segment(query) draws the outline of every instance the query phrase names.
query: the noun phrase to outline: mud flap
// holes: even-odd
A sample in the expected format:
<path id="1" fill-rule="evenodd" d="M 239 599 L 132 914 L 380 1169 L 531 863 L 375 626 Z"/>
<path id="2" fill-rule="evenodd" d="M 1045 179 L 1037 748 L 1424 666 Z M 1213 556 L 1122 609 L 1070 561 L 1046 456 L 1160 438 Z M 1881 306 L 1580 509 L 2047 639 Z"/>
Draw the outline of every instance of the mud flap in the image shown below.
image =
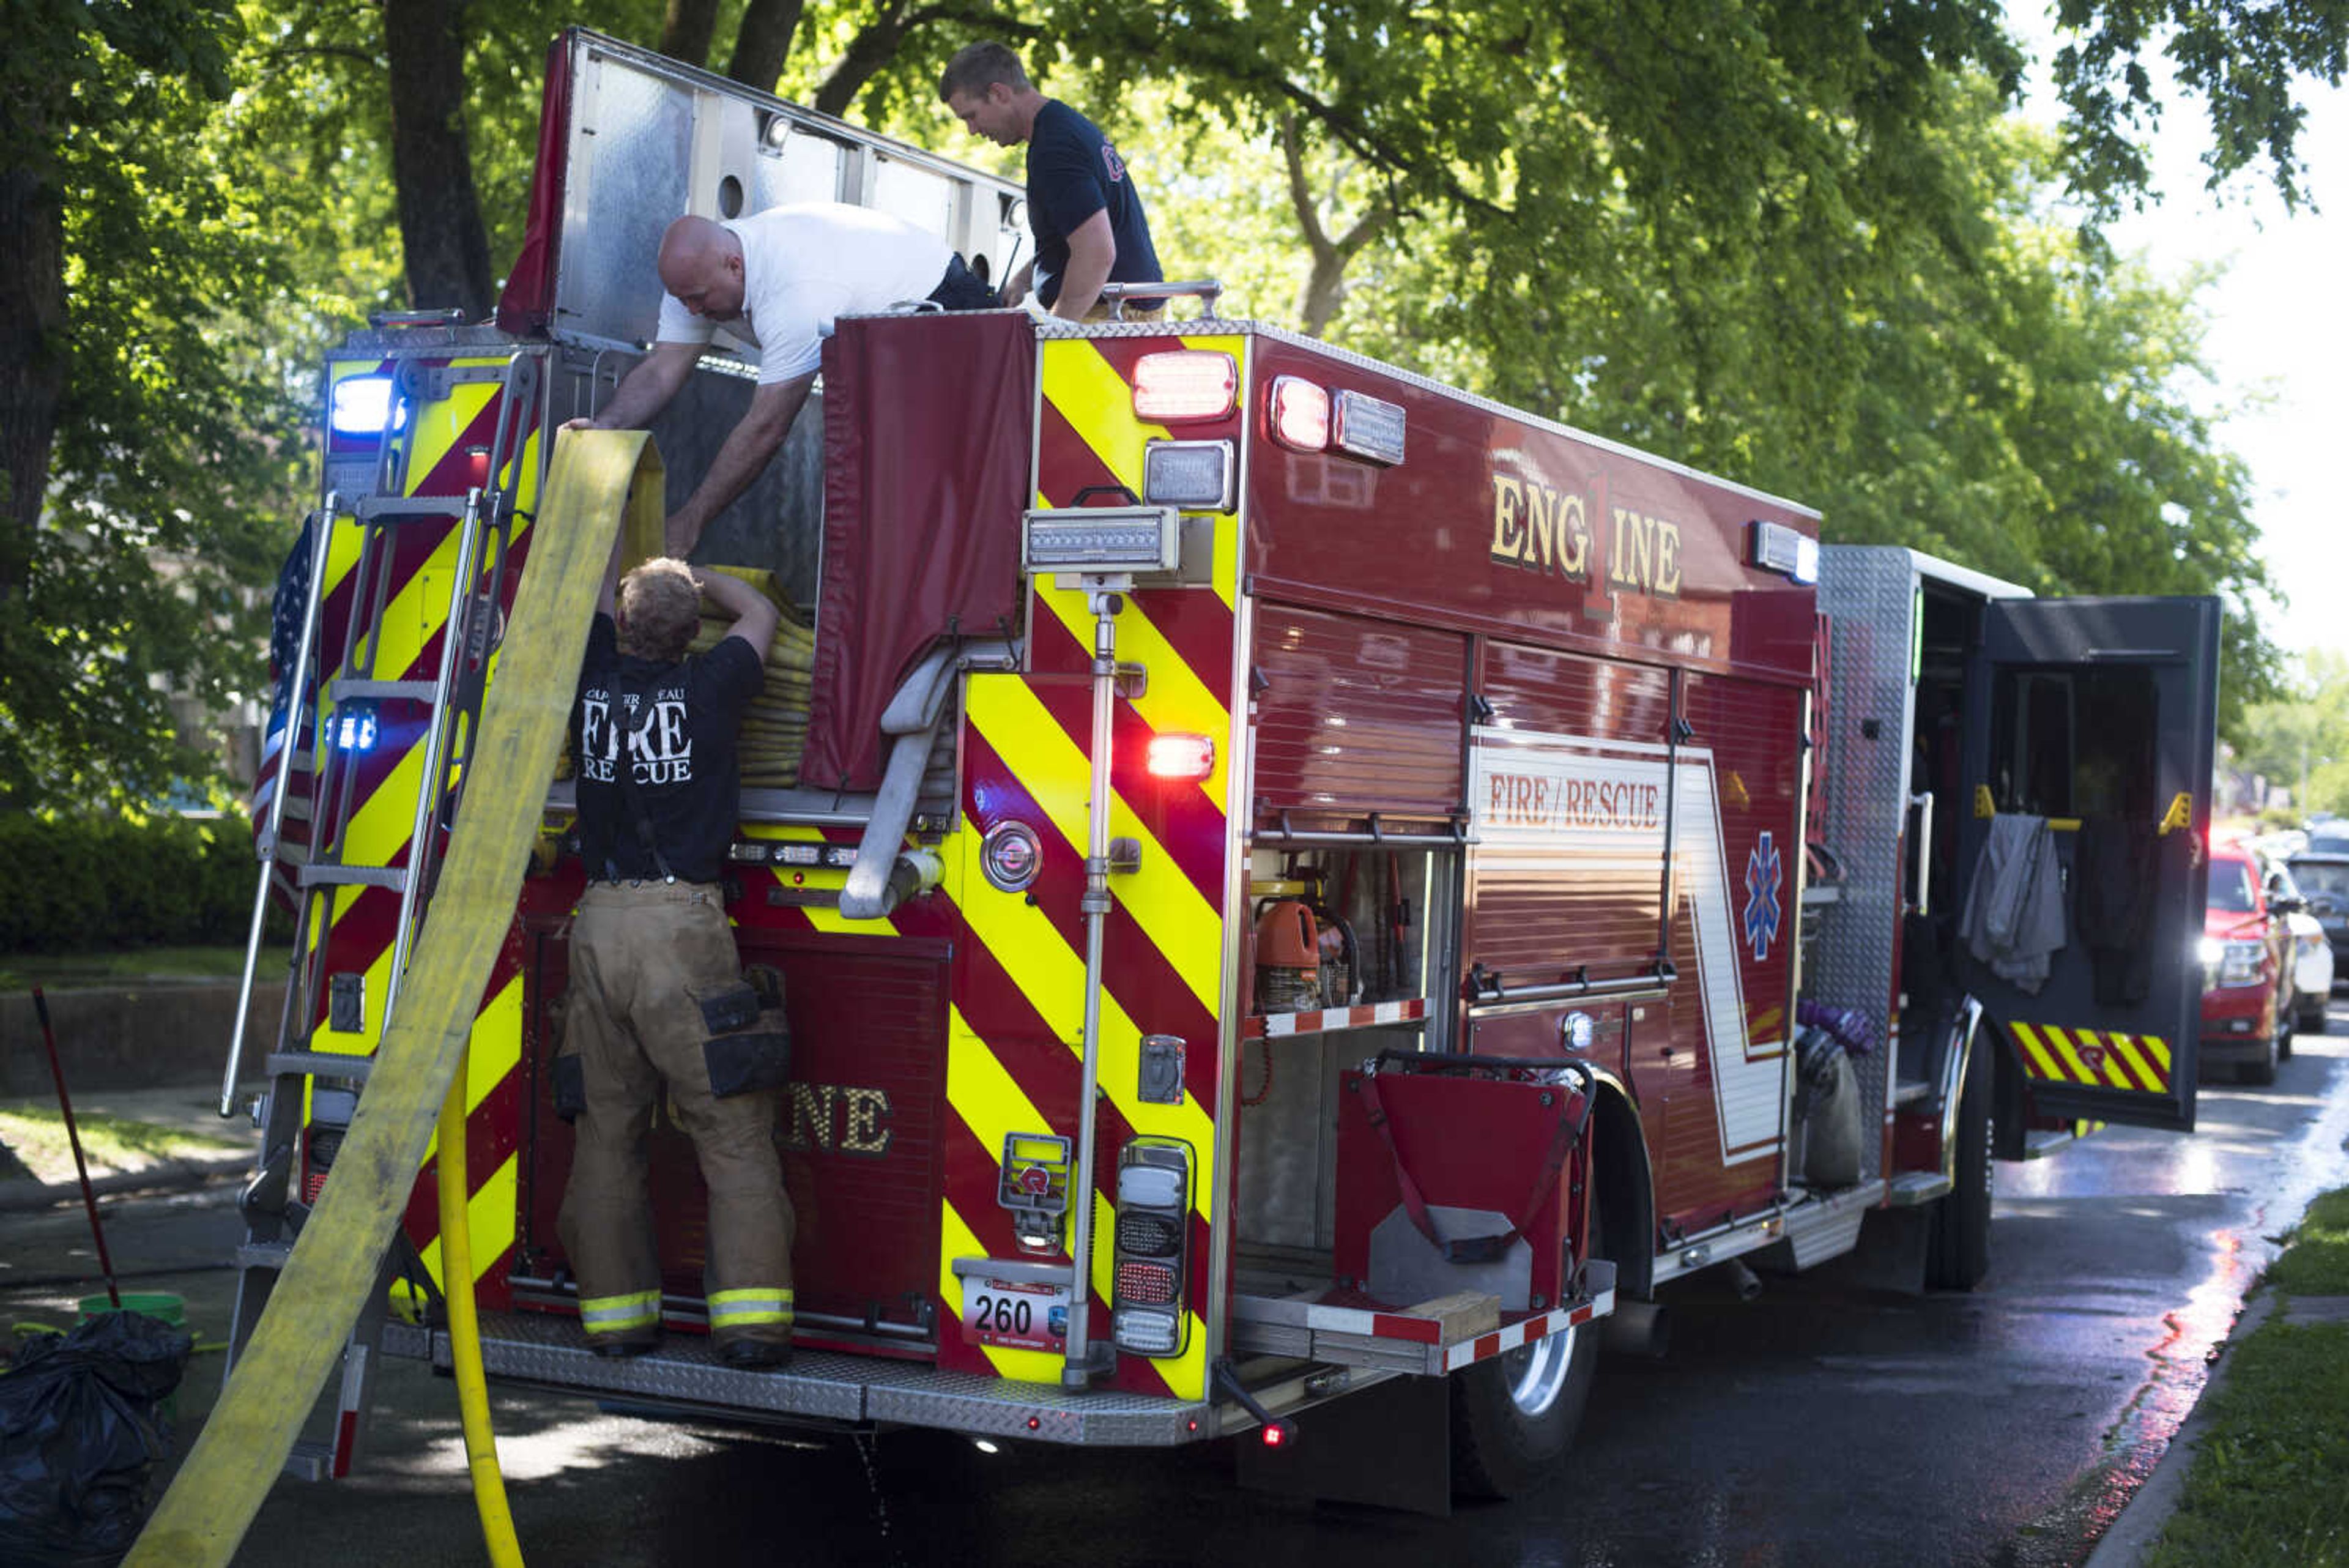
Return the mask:
<path id="1" fill-rule="evenodd" d="M 1451 1407 L 1447 1378 L 1402 1375 L 1288 1417 L 1298 1429 L 1295 1441 L 1274 1449 L 1245 1434 L 1237 1444 L 1237 1480 L 1247 1489 L 1286 1497 L 1368 1505 L 1444 1518 L 1452 1514 Z"/>

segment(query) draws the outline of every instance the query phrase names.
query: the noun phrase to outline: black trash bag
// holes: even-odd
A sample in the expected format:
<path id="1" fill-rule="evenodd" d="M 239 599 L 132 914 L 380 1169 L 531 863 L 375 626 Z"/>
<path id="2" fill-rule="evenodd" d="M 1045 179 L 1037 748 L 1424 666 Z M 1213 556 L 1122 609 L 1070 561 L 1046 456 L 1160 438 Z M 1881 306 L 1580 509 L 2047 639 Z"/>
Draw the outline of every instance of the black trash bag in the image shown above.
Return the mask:
<path id="1" fill-rule="evenodd" d="M 194 1343 L 191 1334 L 142 1314 L 122 1311 L 96 1315 L 67 1334 L 36 1336 L 20 1348 L 15 1367 L 0 1376 L 0 1563 L 29 1568 L 111 1568 L 129 1548 L 147 1518 L 151 1465 L 170 1451 L 170 1427 L 158 1406 L 179 1386 Z"/>
<path id="2" fill-rule="evenodd" d="M 1803 1028 L 1796 1039 L 1798 1075 L 1795 1113 L 1805 1132 L 1800 1172 L 1808 1185 L 1835 1189 L 1855 1185 L 1860 1179 L 1860 1125 L 1857 1082 L 1844 1044 L 1824 1026 Z"/>

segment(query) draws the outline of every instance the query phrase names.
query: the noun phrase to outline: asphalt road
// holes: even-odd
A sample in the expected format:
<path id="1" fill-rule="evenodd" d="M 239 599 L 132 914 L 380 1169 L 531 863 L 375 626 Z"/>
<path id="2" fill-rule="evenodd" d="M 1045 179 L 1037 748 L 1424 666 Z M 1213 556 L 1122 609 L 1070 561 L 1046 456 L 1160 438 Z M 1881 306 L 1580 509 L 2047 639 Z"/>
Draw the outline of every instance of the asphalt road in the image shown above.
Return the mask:
<path id="1" fill-rule="evenodd" d="M 1978 1293 L 1909 1299 L 1869 1293 L 1826 1272 L 1775 1279 L 1751 1303 L 1696 1282 L 1674 1302 L 1674 1348 L 1664 1363 L 1603 1363 L 1572 1480 L 1544 1499 L 1464 1508 L 1450 1521 L 1277 1500 L 1235 1490 L 1225 1450 L 1098 1453 L 1019 1448 L 988 1456 L 961 1438 L 917 1432 L 866 1440 L 650 1423 L 542 1396 L 499 1394 L 495 1412 L 517 1525 L 530 1560 L 543 1563 L 1184 1563 L 1214 1561 L 1577 1564 L 2076 1564 L 2158 1459 L 2204 1384 L 2206 1364 L 2281 1233 L 2317 1190 L 2349 1180 L 2349 1007 L 2335 1005 L 2331 1037 L 2305 1038 L 2272 1089 L 2203 1085 L 2196 1137 L 2111 1129 L 2048 1160 L 1999 1167 L 1992 1272 Z M 450 1386 L 408 1363 L 390 1363 L 378 1386 L 385 1400 L 360 1476 L 337 1485 L 278 1484 L 237 1561 L 254 1565 L 481 1561 Z M 233 1277 L 216 1264 L 236 1235 L 226 1191 L 109 1204 L 109 1243 L 137 1288 L 177 1292 L 201 1334 L 224 1333 Z M 12 1216 L 0 1239 L 0 1321 L 61 1320 L 96 1272 L 79 1214 Z M 181 1397 L 183 1423 L 202 1417 L 217 1389 L 217 1355 L 201 1356 Z"/>

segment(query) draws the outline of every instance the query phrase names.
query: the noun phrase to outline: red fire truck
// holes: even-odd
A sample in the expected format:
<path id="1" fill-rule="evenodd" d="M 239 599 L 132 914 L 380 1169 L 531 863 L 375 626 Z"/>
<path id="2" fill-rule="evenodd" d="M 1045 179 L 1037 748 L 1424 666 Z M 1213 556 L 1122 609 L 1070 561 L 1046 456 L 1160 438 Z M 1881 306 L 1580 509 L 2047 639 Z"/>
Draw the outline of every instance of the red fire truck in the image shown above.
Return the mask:
<path id="1" fill-rule="evenodd" d="M 543 793 L 545 826 L 471 1032 L 467 1160 L 475 1280 L 443 1279 L 429 1161 L 378 1304 L 361 1318 L 326 1436 L 295 1450 L 312 1475 L 349 1465 L 378 1353 L 449 1361 L 432 1297 L 477 1292 L 492 1377 L 706 1416 L 1145 1448 L 1240 1434 L 1247 1480 L 1321 1495 L 1361 1494 L 1349 1433 L 1378 1430 L 1380 1500 L 1440 1509 L 1454 1489 L 1512 1494 L 1556 1467 L 1580 1417 L 1600 1334 L 1653 1337 L 1660 1292 L 1702 1269 L 1805 1268 L 1858 1251 L 1917 1285 L 1969 1288 L 1986 1267 L 1992 1164 L 2105 1120 L 2189 1127 L 2218 613 L 2210 600 L 2052 600 L 1900 548 L 1823 546 L 1807 509 L 1271 327 L 1217 317 L 1211 286 L 1181 285 L 1166 318 L 1071 326 L 1010 311 L 845 319 L 825 350 L 821 410 L 697 555 L 763 571 L 806 634 L 771 770 L 746 784 L 725 889 L 745 968 L 781 978 L 796 1059 L 776 1133 L 797 1212 L 798 1356 L 783 1373 L 734 1372 L 705 1354 L 700 1183 L 688 1139 L 663 1119 L 652 1137 L 669 1334 L 637 1360 L 591 1355 L 554 1221 L 571 1146 L 550 1096 L 579 866 L 565 781 L 468 776 L 469 741 L 532 545 L 554 427 L 594 408 L 653 334 L 657 236 L 679 212 L 729 215 L 812 194 L 873 203 L 935 226 L 983 274 L 1002 277 L 1026 238 L 1018 188 L 585 31 L 553 49 L 530 239 L 494 327 L 414 317 L 380 320 L 330 356 L 309 605 L 264 858 L 301 909 L 298 953 L 274 1045 L 235 1338 L 242 1345 L 358 1103 L 463 790 Z M 1956 930 L 1988 836 L 2013 815 L 2048 819 L 2066 882 L 2082 820 L 2130 824 L 2150 978 L 2117 987 L 2077 933 L 2039 980 L 1975 959 Z M 751 392 L 722 343 L 653 433 L 681 498 Z"/>

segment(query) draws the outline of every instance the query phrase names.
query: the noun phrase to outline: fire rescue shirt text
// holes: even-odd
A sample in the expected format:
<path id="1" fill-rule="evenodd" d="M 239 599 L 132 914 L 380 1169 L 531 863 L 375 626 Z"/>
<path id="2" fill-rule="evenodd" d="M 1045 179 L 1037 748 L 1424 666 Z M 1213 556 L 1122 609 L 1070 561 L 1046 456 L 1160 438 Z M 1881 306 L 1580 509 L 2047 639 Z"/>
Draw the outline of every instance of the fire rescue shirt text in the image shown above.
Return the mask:
<path id="1" fill-rule="evenodd" d="M 647 879 L 660 875 L 648 849 L 640 842 L 617 769 L 631 764 L 637 795 L 673 871 L 681 881 L 707 882 L 718 879 L 740 809 L 737 735 L 742 710 L 764 683 L 763 661 L 750 643 L 738 637 L 725 638 L 715 649 L 669 666 L 619 654 L 612 618 L 596 617 L 584 663 L 572 749 L 576 764 L 582 857 L 592 876 Z"/>

